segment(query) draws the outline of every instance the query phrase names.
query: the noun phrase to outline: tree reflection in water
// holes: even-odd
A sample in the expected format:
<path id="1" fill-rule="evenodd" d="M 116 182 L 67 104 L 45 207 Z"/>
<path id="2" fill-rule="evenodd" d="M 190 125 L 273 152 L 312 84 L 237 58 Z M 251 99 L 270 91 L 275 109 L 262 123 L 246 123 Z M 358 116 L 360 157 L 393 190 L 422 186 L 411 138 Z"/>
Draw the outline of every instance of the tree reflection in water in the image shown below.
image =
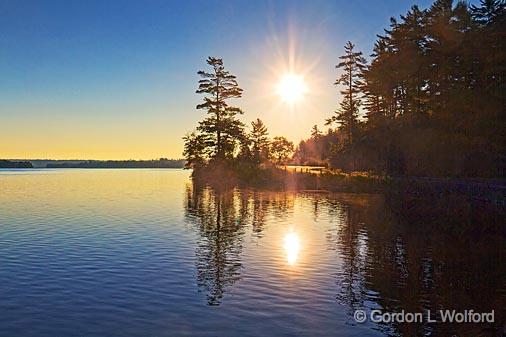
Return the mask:
<path id="1" fill-rule="evenodd" d="M 221 191 L 212 188 L 195 185 L 188 185 L 185 209 L 187 219 L 198 228 L 199 239 L 196 252 L 197 285 L 206 293 L 208 305 L 219 305 L 227 289 L 241 278 L 243 241 L 246 231 L 250 229 L 254 236 L 261 238 L 266 221 L 266 214 L 272 214 L 279 219 L 286 218 L 293 206 L 293 197 L 283 193 L 261 193 L 238 189 Z"/>
<path id="2" fill-rule="evenodd" d="M 208 305 L 219 305 L 224 294 L 226 287 L 230 286 L 240 279 L 242 243 L 244 232 L 244 224 L 247 219 L 247 203 L 238 203 L 238 191 L 214 193 L 210 188 L 195 188 L 188 188 L 187 197 L 187 217 L 195 218 L 199 233 L 199 240 L 196 252 L 197 283 L 200 288 L 204 289 L 207 295 Z"/>
<path id="3" fill-rule="evenodd" d="M 313 230 L 311 235 L 327 235 L 321 238 L 338 254 L 339 259 L 327 267 L 336 269 L 336 298 L 338 303 L 346 309 L 353 325 L 353 312 L 357 309 L 379 309 L 383 312 L 436 312 L 441 309 L 463 311 L 470 308 L 477 312 L 488 312 L 495 310 L 495 324 L 472 324 L 430 323 L 425 320 L 419 323 L 392 323 L 375 325 L 383 334 L 409 336 L 431 335 L 486 336 L 497 334 L 505 321 L 505 252 L 504 211 L 488 206 L 467 202 L 454 197 L 437 200 L 411 199 L 405 196 L 384 196 L 335 194 L 321 195 L 257 192 L 245 190 L 217 191 L 207 187 L 188 186 L 187 192 L 186 217 L 197 230 L 199 239 L 196 251 L 197 285 L 206 294 L 208 305 L 220 305 L 227 289 L 241 279 L 244 237 L 249 236 L 270 242 L 279 238 L 263 238 L 267 229 L 301 220 L 306 222 L 306 231 L 315 226 L 325 226 L 320 230 Z M 302 232 L 280 239 L 287 253 L 288 263 L 296 261 L 300 245 L 308 243 L 308 232 Z M 315 246 L 306 246 L 315 254 L 327 254 Z M 299 265 L 299 273 L 309 272 L 315 268 Z M 312 215 L 312 223 L 307 223 L 308 215 Z M 275 235 L 287 235 L 278 229 Z M 318 285 L 319 279 L 311 279 Z M 295 200 L 299 206 L 294 210 Z"/>
<path id="4" fill-rule="evenodd" d="M 332 217 L 339 217 L 343 219 L 329 237 L 330 245 L 336 249 L 342 261 L 338 271 L 338 302 L 346 306 L 351 314 L 357 309 L 378 309 L 384 312 L 425 312 L 429 310 L 434 313 L 441 309 L 454 309 L 461 312 L 472 309 L 476 312 L 486 312 L 495 311 L 495 324 L 429 323 L 425 320 L 419 323 L 382 324 L 378 328 L 387 335 L 414 336 L 432 335 L 437 336 L 485 336 L 500 335 L 505 322 L 505 282 L 506 270 L 504 262 L 505 254 L 504 212 L 489 206 L 473 204 L 457 198 L 438 200 L 411 199 L 404 196 L 388 197 L 385 201 L 380 198 L 361 198 L 356 196 L 349 198 L 340 196 L 329 201 L 328 210 Z"/>

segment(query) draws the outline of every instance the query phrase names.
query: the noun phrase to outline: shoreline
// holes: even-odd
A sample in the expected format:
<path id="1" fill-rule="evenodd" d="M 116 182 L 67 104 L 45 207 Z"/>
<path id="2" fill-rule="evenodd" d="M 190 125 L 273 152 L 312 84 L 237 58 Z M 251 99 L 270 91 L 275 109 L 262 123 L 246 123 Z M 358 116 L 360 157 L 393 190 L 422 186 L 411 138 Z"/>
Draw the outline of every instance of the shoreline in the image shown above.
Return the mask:
<path id="1" fill-rule="evenodd" d="M 275 167 L 247 167 L 244 171 L 244 165 L 223 167 L 222 165 L 213 166 L 209 165 L 194 169 L 191 175 L 192 181 L 199 185 L 207 185 L 220 191 L 237 187 L 269 191 L 289 191 L 309 193 L 353 193 L 382 194 L 390 193 L 416 197 L 427 197 L 440 198 L 448 196 L 455 196 L 475 201 L 495 204 L 501 206 L 506 205 L 506 180 L 498 179 L 438 177 L 396 177 L 380 176 L 364 172 L 338 173 L 327 170 L 323 170 L 319 173 L 292 171 Z"/>

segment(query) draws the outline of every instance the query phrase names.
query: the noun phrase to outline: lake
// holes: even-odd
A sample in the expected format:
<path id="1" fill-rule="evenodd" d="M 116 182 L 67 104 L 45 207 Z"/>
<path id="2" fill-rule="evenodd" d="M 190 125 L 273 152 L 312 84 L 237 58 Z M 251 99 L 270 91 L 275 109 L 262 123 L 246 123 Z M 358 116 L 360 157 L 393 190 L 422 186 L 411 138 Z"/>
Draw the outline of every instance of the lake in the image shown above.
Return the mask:
<path id="1" fill-rule="evenodd" d="M 219 191 L 192 185 L 188 171 L 173 169 L 122 169 L 114 170 L 86 169 L 0 170 L 0 336 L 320 336 L 414 336 L 418 335 L 451 336 L 500 336 L 505 322 L 506 285 L 504 211 L 488 204 L 470 203 L 457 197 L 423 200 L 392 193 L 381 195 L 263 192 L 248 190 Z M 435 312 L 446 309 L 459 311 L 494 312 L 494 323 L 373 322 L 357 323 L 354 318 L 355 310 L 394 312 Z"/>

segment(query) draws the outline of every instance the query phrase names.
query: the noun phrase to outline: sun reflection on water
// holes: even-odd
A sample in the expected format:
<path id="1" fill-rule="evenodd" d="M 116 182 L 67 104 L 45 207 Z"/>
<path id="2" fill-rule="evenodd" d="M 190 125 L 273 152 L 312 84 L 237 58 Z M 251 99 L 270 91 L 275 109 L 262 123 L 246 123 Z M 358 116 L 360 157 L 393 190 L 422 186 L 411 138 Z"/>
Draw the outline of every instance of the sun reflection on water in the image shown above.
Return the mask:
<path id="1" fill-rule="evenodd" d="M 285 235 L 284 240 L 284 248 L 286 252 L 287 256 L 287 261 L 290 266 L 294 265 L 297 261 L 300 249 L 300 243 L 299 236 L 294 232 L 290 232 Z"/>

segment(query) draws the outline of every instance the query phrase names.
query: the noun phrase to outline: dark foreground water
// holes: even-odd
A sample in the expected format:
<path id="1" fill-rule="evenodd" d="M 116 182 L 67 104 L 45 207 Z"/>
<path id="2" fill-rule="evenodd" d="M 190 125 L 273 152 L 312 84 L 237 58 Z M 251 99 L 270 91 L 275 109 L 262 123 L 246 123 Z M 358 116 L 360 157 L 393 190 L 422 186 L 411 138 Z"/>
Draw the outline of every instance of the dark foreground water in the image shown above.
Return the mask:
<path id="1" fill-rule="evenodd" d="M 506 285 L 504 213 L 485 205 L 467 203 L 457 198 L 442 200 L 414 200 L 398 195 L 374 195 L 279 193 L 238 190 L 220 193 L 191 185 L 188 172 L 179 170 L 16 170 L 0 172 L 0 336 L 381 336 L 385 335 L 500 336 L 504 328 Z M 429 322 L 405 323 L 357 323 L 354 319 L 354 310 L 366 310 L 366 315 L 377 309 L 384 313 L 437 311 L 441 309 L 482 312 L 494 311 L 494 323 L 477 324 Z"/>

